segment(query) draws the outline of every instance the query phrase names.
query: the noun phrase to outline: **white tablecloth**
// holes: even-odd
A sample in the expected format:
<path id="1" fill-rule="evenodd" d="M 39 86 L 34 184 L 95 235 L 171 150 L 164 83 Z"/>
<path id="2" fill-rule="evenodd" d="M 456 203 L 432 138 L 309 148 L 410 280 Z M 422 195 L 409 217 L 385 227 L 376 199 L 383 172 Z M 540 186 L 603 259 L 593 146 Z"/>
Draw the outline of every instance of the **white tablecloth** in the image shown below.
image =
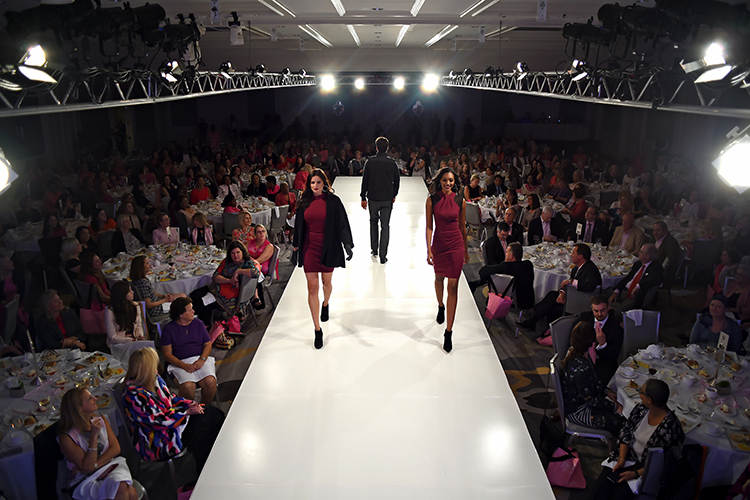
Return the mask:
<path id="1" fill-rule="evenodd" d="M 561 270 L 556 268 L 550 269 L 541 269 L 534 267 L 534 287 L 536 303 L 545 297 L 548 292 L 559 290 L 562 282 L 570 277 L 570 270 Z M 615 286 L 624 276 L 619 276 L 613 277 L 606 274 L 602 276 L 602 289 Z"/>

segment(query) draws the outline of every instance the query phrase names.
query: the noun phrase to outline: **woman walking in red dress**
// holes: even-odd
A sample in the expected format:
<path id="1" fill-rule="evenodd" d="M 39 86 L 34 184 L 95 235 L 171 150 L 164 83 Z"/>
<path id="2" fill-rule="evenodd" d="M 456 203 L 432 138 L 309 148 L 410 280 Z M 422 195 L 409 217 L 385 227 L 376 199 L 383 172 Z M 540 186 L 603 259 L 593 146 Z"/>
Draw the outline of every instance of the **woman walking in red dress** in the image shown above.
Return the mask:
<path id="1" fill-rule="evenodd" d="M 323 345 L 323 334 L 320 324 L 329 320 L 329 301 L 332 290 L 332 273 L 335 267 L 345 267 L 344 250 L 347 255 L 346 260 L 351 260 L 352 256 L 353 240 L 347 214 L 340 198 L 333 194 L 328 180 L 324 172 L 316 168 L 309 176 L 305 188 L 298 201 L 293 243 L 294 250 L 299 252 L 297 265 L 304 268 L 308 291 L 308 301 L 315 329 L 314 347 L 319 350 Z M 319 296 L 320 281 L 322 281 L 324 299 L 321 307 Z"/>
<path id="2" fill-rule="evenodd" d="M 426 203 L 426 237 L 428 253 L 427 262 L 435 268 L 435 289 L 438 305 L 437 323 L 442 324 L 446 319 L 446 308 L 443 301 L 444 291 L 444 282 L 447 277 L 447 322 L 444 337 L 444 350 L 449 353 L 452 349 L 452 330 L 456 311 L 458 282 L 464 264 L 469 262 L 465 219 L 466 203 L 460 193 L 460 186 L 455 172 L 449 166 L 440 170 L 431 182 L 430 195 Z"/>

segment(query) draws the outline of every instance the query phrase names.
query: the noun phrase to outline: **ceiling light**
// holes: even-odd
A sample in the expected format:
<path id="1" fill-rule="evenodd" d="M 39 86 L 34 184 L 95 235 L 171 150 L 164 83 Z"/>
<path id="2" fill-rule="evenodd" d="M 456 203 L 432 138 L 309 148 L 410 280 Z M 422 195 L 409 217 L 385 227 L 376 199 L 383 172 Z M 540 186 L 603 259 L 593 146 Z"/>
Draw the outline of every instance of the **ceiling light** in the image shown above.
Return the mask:
<path id="1" fill-rule="evenodd" d="M 277 0 L 271 0 L 272 2 L 287 13 L 292 17 L 296 17 L 296 15 L 288 8 Z"/>
<path id="2" fill-rule="evenodd" d="M 327 92 L 332 90 L 335 88 L 336 84 L 333 75 L 327 74 L 328 75 L 323 75 L 321 79 L 321 85 L 323 90 Z"/>
<path id="3" fill-rule="evenodd" d="M 397 37 L 395 44 L 398 47 L 402 41 L 405 35 L 410 27 L 410 25 L 405 25 L 403 26 L 402 26 Z"/>
<path id="4" fill-rule="evenodd" d="M 396 90 L 403 90 L 404 86 L 405 86 L 405 82 L 404 78 L 399 76 L 394 79 L 393 85 Z"/>
<path id="5" fill-rule="evenodd" d="M 327 47 L 333 47 L 333 45 L 319 33 L 309 25 L 298 25 L 299 28 L 306 33 L 319 42 Z"/>
<path id="6" fill-rule="evenodd" d="M 357 46 L 361 46 L 361 43 L 356 31 L 353 25 L 346 25 L 347 30 L 349 31 Z"/>
<path id="7" fill-rule="evenodd" d="M 410 12 L 414 18 L 418 15 L 418 14 L 423 5 L 425 0 L 415 0 L 414 4 L 411 9 Z"/>
<path id="8" fill-rule="evenodd" d="M 284 17 L 286 15 L 280 9 L 272 5 L 264 0 L 258 0 L 259 2 L 260 3 L 280 16 Z"/>
<path id="9" fill-rule="evenodd" d="M 741 193 L 750 188 L 750 168 L 748 168 L 748 158 L 750 158 L 750 137 L 748 134 L 750 127 L 745 128 L 742 132 L 738 132 L 740 127 L 736 127 L 726 136 L 734 140 L 720 153 L 718 158 L 712 164 L 717 170 L 720 177 L 727 183 Z"/>
<path id="10" fill-rule="evenodd" d="M 484 0 L 479 0 L 473 4 L 467 9 L 462 12 L 459 17 L 463 17 L 484 2 Z"/>
<path id="11" fill-rule="evenodd" d="M 481 8 L 472 13 L 472 17 L 476 16 L 486 10 L 490 7 L 496 4 L 500 0 L 491 0 L 490 2 Z"/>
<path id="12" fill-rule="evenodd" d="M 361 90 L 365 87 L 365 83 L 362 77 L 355 79 L 354 85 L 356 89 Z"/>
<path id="13" fill-rule="evenodd" d="M 421 87 L 424 92 L 434 92 L 437 88 L 439 83 L 439 79 L 438 75 L 430 73 L 424 76 L 423 82 Z"/>
<path id="14" fill-rule="evenodd" d="M 429 47 L 431 46 L 446 36 L 453 31 L 458 28 L 458 25 L 446 25 L 440 32 L 435 35 L 424 44 L 425 47 Z"/>
<path id="15" fill-rule="evenodd" d="M 339 15 L 340 16 L 344 16 L 346 12 L 344 7 L 340 0 L 331 0 L 331 2 Z"/>

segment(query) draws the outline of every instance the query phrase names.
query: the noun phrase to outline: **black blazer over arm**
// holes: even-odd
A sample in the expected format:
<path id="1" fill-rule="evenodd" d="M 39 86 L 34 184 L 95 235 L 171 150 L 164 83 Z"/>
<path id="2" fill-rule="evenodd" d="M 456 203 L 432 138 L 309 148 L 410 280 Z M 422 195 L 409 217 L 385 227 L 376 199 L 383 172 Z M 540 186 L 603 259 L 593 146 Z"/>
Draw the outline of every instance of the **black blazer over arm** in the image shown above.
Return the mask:
<path id="1" fill-rule="evenodd" d="M 595 370 L 601 382 L 607 384 L 618 367 L 618 359 L 622 347 L 624 335 L 623 329 L 620 325 L 618 319 L 610 312 L 609 316 L 603 327 L 603 331 L 606 337 L 606 346 L 602 349 L 596 350 L 597 358 L 595 366 Z M 595 324 L 595 319 L 591 311 L 586 311 L 579 315 L 578 320 L 593 325 Z"/>
<path id="2" fill-rule="evenodd" d="M 326 193 L 326 216 L 324 232 L 324 242 L 321 263 L 328 267 L 345 267 L 344 247 L 353 248 L 353 239 L 346 211 L 339 197 L 331 193 Z M 297 212 L 293 241 L 293 247 L 299 249 L 298 267 L 303 267 L 304 258 L 302 254 L 304 246 L 304 239 L 306 232 L 306 225 L 304 217 L 305 208 Z"/>
<path id="3" fill-rule="evenodd" d="M 505 261 L 505 254 L 501 243 L 497 235 L 494 235 L 487 240 L 486 239 L 485 245 L 487 256 L 487 261 L 484 265 L 496 265 L 501 263 Z"/>
<path id="4" fill-rule="evenodd" d="M 537 218 L 531 220 L 529 223 L 527 236 L 529 245 L 533 245 L 536 244 L 535 240 L 535 236 L 538 236 L 538 243 L 542 243 L 543 233 L 543 229 L 541 221 L 541 218 L 537 217 Z"/>
<path id="5" fill-rule="evenodd" d="M 43 315 L 35 318 L 35 326 L 37 341 L 39 345 L 37 348 L 41 350 L 48 349 L 57 349 L 62 348 L 62 343 L 64 339 L 62 332 L 56 322 Z M 66 330 L 67 337 L 76 337 L 81 341 L 85 342 L 86 336 L 81 324 L 73 310 L 68 309 L 60 313 Z"/>

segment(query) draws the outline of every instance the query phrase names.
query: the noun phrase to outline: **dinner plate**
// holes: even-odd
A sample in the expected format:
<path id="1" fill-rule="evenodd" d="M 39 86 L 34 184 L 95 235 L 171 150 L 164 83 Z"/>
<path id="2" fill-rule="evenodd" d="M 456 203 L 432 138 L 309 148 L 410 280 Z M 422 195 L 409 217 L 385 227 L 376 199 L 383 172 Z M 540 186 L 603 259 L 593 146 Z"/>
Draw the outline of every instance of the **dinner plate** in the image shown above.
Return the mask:
<path id="1" fill-rule="evenodd" d="M 717 405 L 715 411 L 720 415 L 732 417 L 730 416 L 736 416 L 737 412 L 736 409 L 731 406 L 727 405 L 727 411 L 724 411 L 720 405 Z"/>
<path id="2" fill-rule="evenodd" d="M 722 428 L 717 425 L 713 426 L 709 425 L 704 425 L 703 428 L 704 426 L 705 433 L 711 436 L 716 437 L 720 436 L 722 433 Z"/>

